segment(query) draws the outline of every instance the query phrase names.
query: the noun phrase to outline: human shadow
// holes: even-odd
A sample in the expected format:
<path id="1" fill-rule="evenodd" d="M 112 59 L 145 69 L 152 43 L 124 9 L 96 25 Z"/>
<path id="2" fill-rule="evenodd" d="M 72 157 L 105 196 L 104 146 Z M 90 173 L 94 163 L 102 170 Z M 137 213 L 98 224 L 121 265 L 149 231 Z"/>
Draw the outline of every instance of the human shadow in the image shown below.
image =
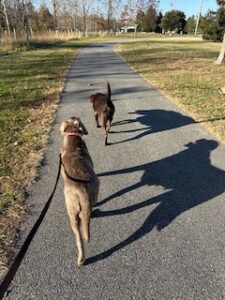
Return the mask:
<path id="1" fill-rule="evenodd" d="M 169 111 L 157 109 L 155 110 L 138 110 L 134 112 L 130 112 L 129 114 L 138 114 L 137 118 L 122 120 L 113 123 L 113 127 L 113 131 L 119 133 L 128 132 L 143 131 L 137 135 L 131 137 L 127 139 L 113 143 L 111 144 L 118 144 L 134 140 L 139 139 L 149 134 L 177 128 L 191 124 L 196 122 L 191 118 L 175 111 Z M 132 124 L 133 123 L 138 123 L 145 126 L 145 127 L 122 131 L 124 130 L 115 131 L 114 128 L 117 126 L 128 124 Z"/>
<path id="2" fill-rule="evenodd" d="M 99 203 L 101 205 L 114 198 L 120 196 L 147 185 L 153 185 L 165 187 L 165 192 L 153 198 L 119 209 L 108 211 L 101 211 L 97 209 L 93 214 L 93 218 L 120 215 L 124 215 L 136 211 L 141 208 L 149 206 L 154 203 L 158 203 L 158 206 L 152 210 L 141 226 L 132 234 L 128 238 L 109 249 L 88 259 L 86 263 L 93 263 L 106 258 L 115 252 L 131 243 L 136 241 L 150 232 L 155 226 L 159 231 L 167 226 L 179 216 L 192 208 L 214 199 L 225 191 L 225 171 L 213 166 L 210 161 L 210 152 L 218 147 L 218 143 L 213 140 L 200 139 L 194 143 L 190 143 L 186 145 L 186 149 L 174 155 L 170 156 L 158 161 L 151 162 L 138 166 L 98 174 L 98 176 L 108 176 L 122 174 L 128 174 L 139 171 L 144 172 L 140 181 L 121 190 Z"/>

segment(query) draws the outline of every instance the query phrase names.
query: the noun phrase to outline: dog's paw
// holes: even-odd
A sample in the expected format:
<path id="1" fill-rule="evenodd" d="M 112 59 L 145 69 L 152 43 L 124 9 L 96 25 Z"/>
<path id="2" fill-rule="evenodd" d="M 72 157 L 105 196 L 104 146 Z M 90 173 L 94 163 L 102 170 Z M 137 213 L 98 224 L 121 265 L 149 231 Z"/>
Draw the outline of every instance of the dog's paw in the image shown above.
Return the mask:
<path id="1" fill-rule="evenodd" d="M 83 260 L 78 260 L 77 263 L 78 268 L 81 268 L 85 263 L 85 259 L 81 259 Z"/>

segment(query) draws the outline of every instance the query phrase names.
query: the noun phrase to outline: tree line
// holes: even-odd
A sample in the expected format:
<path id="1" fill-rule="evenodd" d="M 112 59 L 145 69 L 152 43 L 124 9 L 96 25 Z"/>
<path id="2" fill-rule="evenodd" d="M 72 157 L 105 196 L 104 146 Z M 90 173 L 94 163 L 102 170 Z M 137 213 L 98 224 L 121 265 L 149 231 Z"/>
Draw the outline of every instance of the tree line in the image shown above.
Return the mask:
<path id="1" fill-rule="evenodd" d="M 184 33 L 193 34 L 195 33 L 197 18 L 196 16 L 192 16 L 187 19 L 184 12 L 177 10 L 172 10 L 167 12 L 163 16 L 161 12 L 157 13 L 157 7 L 150 5 L 146 11 L 142 10 L 142 9 L 137 12 L 136 23 L 137 21 L 139 31 L 162 33 Z M 198 33 L 203 34 L 203 39 L 214 41 L 222 41 L 225 30 L 225 1 L 217 0 L 218 10 L 216 11 L 209 10 L 205 16 L 200 16 L 200 19 L 198 29 Z"/>
<path id="2" fill-rule="evenodd" d="M 177 10 L 172 10 L 167 12 L 163 15 L 159 10 L 159 0 L 130 0 L 124 1 L 118 0 L 114 1 L 110 0 L 101 1 L 87 0 L 49 0 L 48 5 L 43 1 L 41 5 L 37 7 L 36 0 L 0 0 L 0 34 L 4 33 L 9 35 L 13 32 L 35 32 L 56 30 L 65 31 L 79 31 L 83 32 L 92 31 L 109 31 L 113 32 L 118 31 L 124 26 L 135 25 L 138 31 L 162 33 L 184 33 L 193 34 L 196 26 L 196 17 L 192 16 L 187 19 L 184 12 Z M 218 4 L 218 11 L 210 11 L 204 16 L 200 16 L 198 32 L 203 34 L 203 38 L 215 41 L 221 41 L 225 30 L 225 0 L 215 0 Z"/>

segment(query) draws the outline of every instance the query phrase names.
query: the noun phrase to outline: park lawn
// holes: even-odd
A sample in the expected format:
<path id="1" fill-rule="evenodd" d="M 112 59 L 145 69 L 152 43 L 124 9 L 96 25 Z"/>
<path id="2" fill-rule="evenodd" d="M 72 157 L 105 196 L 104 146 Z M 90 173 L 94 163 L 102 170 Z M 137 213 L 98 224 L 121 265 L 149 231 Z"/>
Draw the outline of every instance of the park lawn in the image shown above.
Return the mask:
<path id="1" fill-rule="evenodd" d="M 204 41 L 200 38 L 184 36 L 174 37 L 157 36 L 153 35 L 149 37 L 138 39 L 132 42 L 123 43 L 117 48 L 117 52 L 138 72 L 146 79 L 161 91 L 184 110 L 188 112 L 196 121 L 201 123 L 205 126 L 220 140 L 225 141 L 225 96 L 218 94 L 218 88 L 225 86 L 225 64 L 219 66 L 214 64 L 219 54 L 221 44 Z"/>

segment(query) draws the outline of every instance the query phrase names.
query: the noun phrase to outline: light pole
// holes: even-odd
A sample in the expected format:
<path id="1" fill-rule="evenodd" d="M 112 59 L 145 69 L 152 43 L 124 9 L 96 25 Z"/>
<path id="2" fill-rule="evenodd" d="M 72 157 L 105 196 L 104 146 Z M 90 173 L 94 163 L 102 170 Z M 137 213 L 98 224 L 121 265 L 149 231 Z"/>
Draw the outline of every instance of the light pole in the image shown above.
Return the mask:
<path id="1" fill-rule="evenodd" d="M 173 0 L 170 1 L 171 9 L 174 10 L 175 8 L 175 1 Z"/>
<path id="2" fill-rule="evenodd" d="M 197 33 L 197 32 L 199 24 L 200 17 L 203 3 L 203 0 L 201 0 L 200 8 L 197 18 L 195 30 L 194 34 L 196 37 Z"/>

